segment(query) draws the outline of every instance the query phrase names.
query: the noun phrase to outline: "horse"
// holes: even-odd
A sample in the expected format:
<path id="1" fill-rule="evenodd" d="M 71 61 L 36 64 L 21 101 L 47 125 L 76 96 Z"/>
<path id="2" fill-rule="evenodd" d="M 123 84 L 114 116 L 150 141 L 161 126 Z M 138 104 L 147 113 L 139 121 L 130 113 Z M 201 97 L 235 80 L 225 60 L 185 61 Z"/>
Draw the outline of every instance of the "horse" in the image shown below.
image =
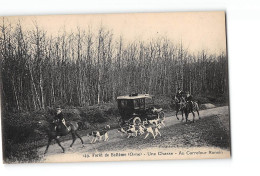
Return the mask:
<path id="1" fill-rule="evenodd" d="M 179 120 L 178 116 L 178 112 L 181 112 L 182 114 L 182 121 L 184 119 L 183 114 L 184 113 L 183 106 L 185 101 L 183 97 L 179 98 L 181 99 L 179 100 L 176 95 L 174 97 L 173 103 L 175 104 L 176 112 L 176 116 L 177 120 Z"/>
<path id="2" fill-rule="evenodd" d="M 199 107 L 197 102 L 192 101 L 190 102 L 185 102 L 182 104 L 184 113 L 185 113 L 186 122 L 188 122 L 188 117 L 189 113 L 192 113 L 193 115 L 193 124 L 195 120 L 195 115 L 194 111 L 196 111 L 198 115 L 199 119 L 201 119 L 200 115 L 199 114 Z M 183 118 L 182 121 L 184 120 Z"/>
<path id="3" fill-rule="evenodd" d="M 44 156 L 47 152 L 50 144 L 53 139 L 56 141 L 63 151 L 64 154 L 65 152 L 65 150 L 60 143 L 58 136 L 65 136 L 71 133 L 72 137 L 72 142 L 70 146 L 70 149 L 72 149 L 72 147 L 77 137 L 81 140 L 82 146 L 83 147 L 84 147 L 84 143 L 82 139 L 78 133 L 76 132 L 79 130 L 81 123 L 79 122 L 71 121 L 67 123 L 68 128 L 65 127 L 61 129 L 63 130 L 58 131 L 55 129 L 59 127 L 59 124 L 57 127 L 54 123 L 46 121 L 47 120 L 40 120 L 38 123 L 39 127 L 47 134 L 48 138 L 48 143 L 44 153 Z"/>

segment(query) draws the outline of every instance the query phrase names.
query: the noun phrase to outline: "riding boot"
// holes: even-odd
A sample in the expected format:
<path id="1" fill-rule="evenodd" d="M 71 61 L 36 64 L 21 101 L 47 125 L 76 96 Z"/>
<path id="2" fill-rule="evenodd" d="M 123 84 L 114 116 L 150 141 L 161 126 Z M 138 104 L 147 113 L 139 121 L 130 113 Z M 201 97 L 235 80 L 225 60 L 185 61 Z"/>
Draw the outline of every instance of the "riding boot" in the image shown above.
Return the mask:
<path id="1" fill-rule="evenodd" d="M 182 107 L 181 106 L 180 100 L 178 103 L 179 105 L 179 110 L 177 111 L 181 111 Z"/>
<path id="2" fill-rule="evenodd" d="M 57 129 L 57 125 L 56 124 L 54 128 L 57 133 L 58 133 Z M 57 139 L 61 138 L 59 137 L 61 136 L 57 136 Z"/>

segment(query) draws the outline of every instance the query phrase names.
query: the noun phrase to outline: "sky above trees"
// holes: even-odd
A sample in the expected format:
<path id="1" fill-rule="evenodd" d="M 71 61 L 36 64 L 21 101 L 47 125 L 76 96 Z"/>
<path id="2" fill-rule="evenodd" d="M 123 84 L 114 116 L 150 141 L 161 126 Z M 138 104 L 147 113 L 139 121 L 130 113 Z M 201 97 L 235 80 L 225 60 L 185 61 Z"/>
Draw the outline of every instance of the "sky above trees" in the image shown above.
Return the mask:
<path id="1" fill-rule="evenodd" d="M 33 28 L 36 23 L 39 27 L 47 32 L 47 35 L 56 36 L 65 32 L 73 32 L 78 30 L 76 28 L 89 29 L 95 33 L 101 26 L 111 30 L 115 38 L 122 36 L 125 42 L 142 41 L 149 41 L 157 38 L 158 37 L 166 37 L 173 42 L 179 43 L 181 42 L 186 49 L 191 53 L 196 54 L 202 50 L 205 50 L 209 53 L 214 54 L 218 54 L 226 51 L 226 39 L 225 16 L 225 12 L 178 12 L 174 13 L 147 13 L 113 14 L 76 15 L 57 15 L 35 16 L 26 16 L 6 17 L 5 20 L 13 24 L 19 21 L 23 24 L 23 27 L 29 29 Z"/>

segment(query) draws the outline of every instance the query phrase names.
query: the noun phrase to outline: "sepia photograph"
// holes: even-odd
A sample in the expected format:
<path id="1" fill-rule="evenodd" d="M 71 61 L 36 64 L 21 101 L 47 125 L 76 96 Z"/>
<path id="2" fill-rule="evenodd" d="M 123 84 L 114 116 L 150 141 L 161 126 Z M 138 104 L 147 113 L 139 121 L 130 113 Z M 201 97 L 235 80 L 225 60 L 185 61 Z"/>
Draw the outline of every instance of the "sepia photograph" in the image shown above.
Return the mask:
<path id="1" fill-rule="evenodd" d="M 230 109 L 229 98 L 229 81 L 226 26 L 226 16 L 225 11 L 204 11 L 202 12 L 126 13 L 108 14 L 64 15 L 20 16 L 10 16 L 0 17 L 1 99 L 1 119 L 3 154 L 3 163 L 45 163 L 113 161 L 159 160 L 210 159 L 225 159 L 231 157 Z"/>

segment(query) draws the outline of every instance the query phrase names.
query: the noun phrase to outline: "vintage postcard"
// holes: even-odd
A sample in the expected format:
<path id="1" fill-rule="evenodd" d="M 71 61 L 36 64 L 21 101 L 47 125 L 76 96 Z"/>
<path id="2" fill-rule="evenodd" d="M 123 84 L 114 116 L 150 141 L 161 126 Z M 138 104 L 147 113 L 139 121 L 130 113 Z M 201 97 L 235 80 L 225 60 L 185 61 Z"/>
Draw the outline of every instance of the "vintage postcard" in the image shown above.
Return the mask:
<path id="1" fill-rule="evenodd" d="M 228 64 L 226 41 L 226 23 L 225 12 L 221 11 L 206 12 L 146 13 L 77 15 L 16 16 L 8 17 L 1 17 L 0 23 L 1 91 L 1 107 L 3 158 L 5 163 L 74 162 L 111 161 L 150 160 L 200 159 L 230 158 L 231 152 L 229 97 Z"/>

